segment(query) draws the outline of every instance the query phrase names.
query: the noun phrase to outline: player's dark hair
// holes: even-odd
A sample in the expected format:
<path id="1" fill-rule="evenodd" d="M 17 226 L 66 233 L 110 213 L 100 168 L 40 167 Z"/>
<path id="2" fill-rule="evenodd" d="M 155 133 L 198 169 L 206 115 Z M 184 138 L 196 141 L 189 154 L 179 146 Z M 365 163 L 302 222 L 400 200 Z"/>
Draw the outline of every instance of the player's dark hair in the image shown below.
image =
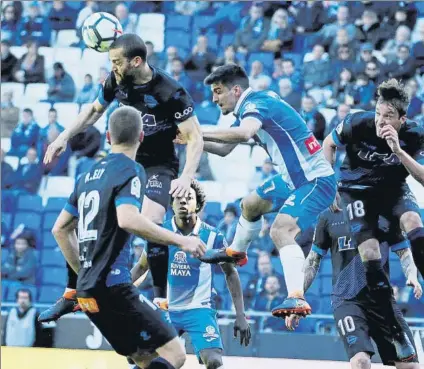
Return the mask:
<path id="1" fill-rule="evenodd" d="M 134 34 L 124 34 L 115 40 L 110 47 L 110 49 L 116 49 L 123 48 L 124 57 L 130 60 L 138 56 L 144 61 L 146 61 L 147 52 L 145 43 L 138 35 Z"/>
<path id="2" fill-rule="evenodd" d="M 410 98 L 403 84 L 399 81 L 395 79 L 390 79 L 380 84 L 377 91 L 378 95 L 378 99 L 377 103 L 386 103 L 392 105 L 398 112 L 400 117 L 404 116 L 408 108 L 410 102 Z"/>
<path id="3" fill-rule="evenodd" d="M 23 111 L 23 112 L 33 115 L 33 113 L 32 109 L 28 108 L 25 108 Z"/>
<path id="4" fill-rule="evenodd" d="M 142 119 L 140 115 L 139 111 L 132 107 L 128 106 L 124 106 L 117 109 L 111 114 L 109 121 L 109 130 L 111 137 L 112 142 L 115 144 L 119 144 L 131 146 L 136 144 L 139 140 L 143 127 Z"/>
<path id="5" fill-rule="evenodd" d="M 206 77 L 204 81 L 205 85 L 211 85 L 216 83 L 220 83 L 224 85 L 229 88 L 239 85 L 241 88 L 246 89 L 249 87 L 249 80 L 247 74 L 243 68 L 233 63 L 218 67 L 217 69 Z"/>
<path id="6" fill-rule="evenodd" d="M 30 290 L 26 288 L 21 288 L 17 290 L 15 294 L 15 300 L 17 300 L 20 293 L 24 293 L 28 294 L 30 302 L 32 303 L 33 299 L 33 298 L 32 294 Z"/>
<path id="7" fill-rule="evenodd" d="M 203 188 L 199 182 L 197 180 L 193 179 L 191 183 L 191 188 L 193 188 L 195 192 L 196 196 L 197 207 L 196 208 L 196 213 L 198 213 L 204 208 L 206 201 L 206 195 Z"/>

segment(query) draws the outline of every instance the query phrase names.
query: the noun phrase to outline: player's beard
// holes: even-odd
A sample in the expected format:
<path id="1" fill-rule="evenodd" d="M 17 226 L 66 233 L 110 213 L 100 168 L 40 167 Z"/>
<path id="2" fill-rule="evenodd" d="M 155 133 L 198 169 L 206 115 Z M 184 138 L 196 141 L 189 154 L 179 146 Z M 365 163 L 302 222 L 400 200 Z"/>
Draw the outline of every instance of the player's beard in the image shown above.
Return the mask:
<path id="1" fill-rule="evenodd" d="M 126 85 L 133 84 L 134 79 L 134 75 L 130 69 L 124 70 L 120 77 L 121 78 L 119 82 L 117 83 L 120 85 Z"/>

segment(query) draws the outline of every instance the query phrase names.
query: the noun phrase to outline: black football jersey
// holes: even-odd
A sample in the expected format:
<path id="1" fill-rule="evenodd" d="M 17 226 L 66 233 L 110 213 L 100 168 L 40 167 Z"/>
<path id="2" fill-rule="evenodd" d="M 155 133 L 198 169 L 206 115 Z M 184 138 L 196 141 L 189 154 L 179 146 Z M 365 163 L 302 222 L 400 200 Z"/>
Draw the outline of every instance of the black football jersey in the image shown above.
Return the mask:
<path id="1" fill-rule="evenodd" d="M 142 85 L 119 85 L 112 71 L 107 78 L 98 96 L 99 101 L 104 107 L 116 99 L 120 105 L 129 105 L 139 110 L 142 117 L 145 135 L 145 139 L 138 150 L 136 160 L 146 168 L 159 165 L 168 167 L 178 173 L 178 163 L 173 142 L 176 136 L 178 124 L 183 122 L 194 114 L 194 102 L 186 90 L 176 81 L 162 70 L 157 68 L 151 67 L 153 74 L 152 80 Z"/>
<path id="2" fill-rule="evenodd" d="M 398 187 L 404 183 L 406 178 L 409 174 L 396 155 L 392 152 L 385 139 L 377 138 L 374 116 L 375 112 L 359 112 L 348 115 L 333 131 L 332 135 L 333 139 L 338 146 L 344 146 L 346 150 L 346 155 L 340 170 L 339 188 L 366 189 L 380 187 Z M 424 129 L 422 125 L 412 121 L 407 121 L 401 128 L 399 132 L 399 139 L 401 147 L 416 160 L 424 165 Z"/>
<path id="3" fill-rule="evenodd" d="M 67 211 L 79 219 L 77 233 L 80 255 L 80 269 L 78 274 L 77 289 L 82 291 L 101 286 L 110 286 L 121 283 L 131 283 L 131 276 L 130 271 L 131 263 L 130 242 L 131 235 L 118 226 L 116 208 L 122 204 L 132 204 L 141 209 L 145 189 L 146 175 L 143 167 L 123 154 L 109 154 L 106 158 L 93 165 L 89 171 L 80 177 L 65 207 Z"/>

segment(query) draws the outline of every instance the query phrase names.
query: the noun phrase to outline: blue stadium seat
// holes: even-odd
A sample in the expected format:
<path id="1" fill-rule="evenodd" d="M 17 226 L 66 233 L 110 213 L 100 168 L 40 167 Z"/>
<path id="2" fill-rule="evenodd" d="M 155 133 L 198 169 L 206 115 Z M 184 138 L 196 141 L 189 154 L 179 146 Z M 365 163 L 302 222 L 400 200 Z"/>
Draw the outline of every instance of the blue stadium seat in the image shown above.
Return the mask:
<path id="1" fill-rule="evenodd" d="M 191 21 L 192 17 L 188 16 L 180 15 L 167 15 L 166 20 L 166 30 L 173 30 L 175 29 L 179 30 L 183 30 L 187 32 L 191 30 Z"/>
<path id="2" fill-rule="evenodd" d="M 44 209 L 45 212 L 60 212 L 64 207 L 67 201 L 67 198 L 49 198 L 47 203 Z"/>
<path id="3" fill-rule="evenodd" d="M 5 248 L 2 248 L 1 253 L 1 262 L 2 264 L 6 261 L 8 256 L 9 256 L 9 250 Z"/>
<path id="4" fill-rule="evenodd" d="M 306 296 L 311 295 L 318 296 L 320 295 L 320 291 L 321 283 L 320 278 L 317 277 L 309 288 L 306 293 Z"/>
<path id="5" fill-rule="evenodd" d="M 205 213 L 209 216 L 209 215 L 213 216 L 222 217 L 223 215 L 221 208 L 221 203 L 217 202 L 207 202 L 204 209 Z"/>
<path id="6" fill-rule="evenodd" d="M 200 106 L 196 107 L 196 114 L 201 125 L 217 125 L 220 115 L 220 113 L 219 108 L 218 110 L 216 106 L 207 106 L 205 107 Z"/>
<path id="7" fill-rule="evenodd" d="M 12 226 L 13 218 L 13 214 L 11 213 L 7 213 L 2 211 L 1 216 L 1 220 L 10 232 Z"/>
<path id="8" fill-rule="evenodd" d="M 52 212 L 46 212 L 45 214 L 44 212 L 43 226 L 43 230 L 47 231 L 51 231 L 57 218 L 59 214 L 60 213 Z"/>
<path id="9" fill-rule="evenodd" d="M 393 260 L 390 265 L 390 276 L 392 280 L 398 284 L 405 280 L 405 276 L 404 276 L 400 262 L 400 261 L 398 258 L 397 260 Z"/>
<path id="10" fill-rule="evenodd" d="M 324 257 L 322 260 L 320 267 L 319 273 L 323 276 L 331 276 L 332 274 L 332 267 L 331 258 L 329 257 Z"/>
<path id="11" fill-rule="evenodd" d="M 232 45 L 234 42 L 235 37 L 234 34 L 223 34 L 221 38 L 221 40 L 220 45 L 221 49 L 225 49 L 228 45 Z"/>
<path id="12" fill-rule="evenodd" d="M 50 286 L 41 286 L 39 293 L 38 300 L 39 303 L 48 303 L 46 304 L 54 303 L 63 293 L 63 289 L 62 287 Z"/>
<path id="13" fill-rule="evenodd" d="M 213 278 L 213 285 L 218 294 L 219 294 L 223 293 L 226 289 L 226 285 L 225 276 L 222 274 L 215 274 Z"/>
<path id="14" fill-rule="evenodd" d="M 246 289 L 247 285 L 250 280 L 252 276 L 253 275 L 246 273 L 240 271 L 242 270 L 239 270 L 239 275 L 241 283 L 242 289 L 244 291 Z"/>
<path id="15" fill-rule="evenodd" d="M 321 278 L 321 291 L 323 295 L 331 295 L 332 289 L 332 277 L 325 276 Z"/>
<path id="16" fill-rule="evenodd" d="M 16 209 L 16 202 L 17 200 L 15 195 L 10 191 L 5 191 L 7 190 L 3 191 L 2 190 L 1 197 L 2 207 L 2 211 L 10 213 L 14 213 Z"/>
<path id="17" fill-rule="evenodd" d="M 45 231 L 44 233 L 43 231 L 42 247 L 45 248 L 55 248 L 58 246 L 56 241 L 54 238 L 54 237 L 50 231 Z"/>
<path id="18" fill-rule="evenodd" d="M 278 274 L 282 276 L 284 275 L 283 269 L 280 258 L 278 257 L 272 257 L 271 260 L 274 271 Z"/>
<path id="19" fill-rule="evenodd" d="M 42 271 L 42 284 L 45 285 L 52 285 L 65 286 L 67 281 L 67 269 L 65 268 L 44 268 Z"/>
<path id="20" fill-rule="evenodd" d="M 14 218 L 14 228 L 17 228 L 20 224 L 24 224 L 27 228 L 37 231 L 39 231 L 41 227 L 41 215 L 38 214 L 34 212 L 17 212 Z"/>
<path id="21" fill-rule="evenodd" d="M 7 296 L 6 300 L 9 302 L 15 302 L 16 300 L 16 294 L 19 289 L 27 289 L 31 291 L 33 301 L 35 301 L 37 296 L 37 290 L 36 286 L 32 285 L 27 285 L 19 283 L 12 283 L 8 286 L 7 291 Z"/>
<path id="22" fill-rule="evenodd" d="M 192 30 L 193 28 L 196 32 L 197 31 L 201 28 L 205 27 L 207 25 L 211 22 L 211 20 L 215 18 L 214 16 L 200 15 L 195 15 L 197 16 L 193 17 L 193 23 Z M 209 33 L 208 36 L 209 38 Z"/>
<path id="23" fill-rule="evenodd" d="M 191 36 L 184 31 L 178 30 L 170 30 L 165 33 L 165 43 L 166 47 L 173 46 L 184 49 L 188 52 L 191 48 Z"/>
<path id="24" fill-rule="evenodd" d="M 17 206 L 17 210 L 20 211 L 27 211 L 42 212 L 43 208 L 42 203 L 42 199 L 40 196 L 36 195 L 20 195 L 18 199 Z"/>
<path id="25" fill-rule="evenodd" d="M 57 249 L 44 249 L 41 255 L 41 263 L 42 267 L 48 266 L 61 267 L 66 267 L 66 262 L 64 257 L 59 248 L 55 248 Z"/>
<path id="26" fill-rule="evenodd" d="M 316 311 L 316 313 L 325 314 L 332 314 L 333 310 L 332 309 L 331 303 L 331 299 L 330 295 L 325 295 L 327 296 L 322 295 L 320 301 L 320 306 L 318 311 Z"/>
<path id="27" fill-rule="evenodd" d="M 257 269 L 257 256 L 255 255 L 249 255 L 247 264 L 239 268 L 238 267 L 238 272 L 248 274 L 252 277 L 252 275 L 256 273 Z"/>

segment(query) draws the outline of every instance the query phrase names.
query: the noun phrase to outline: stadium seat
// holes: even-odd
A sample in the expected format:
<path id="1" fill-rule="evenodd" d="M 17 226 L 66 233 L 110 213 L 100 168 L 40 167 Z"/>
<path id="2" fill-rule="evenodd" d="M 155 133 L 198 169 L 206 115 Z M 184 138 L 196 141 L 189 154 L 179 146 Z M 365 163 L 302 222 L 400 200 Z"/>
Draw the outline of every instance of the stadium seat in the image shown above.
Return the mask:
<path id="1" fill-rule="evenodd" d="M 246 288 L 252 276 L 250 274 L 243 272 L 240 268 L 239 273 L 239 277 L 241 282 L 242 290 L 244 291 Z"/>
<path id="2" fill-rule="evenodd" d="M 13 99 L 17 106 L 19 101 L 22 101 L 24 94 L 25 85 L 23 83 L 11 82 L 6 82 L 1 84 L 1 87 L 3 92 L 8 91 L 12 91 L 13 93 Z"/>
<path id="3" fill-rule="evenodd" d="M 57 110 L 58 120 L 66 129 L 70 124 L 72 124 L 79 112 L 80 108 L 78 104 L 74 103 L 56 103 L 55 102 L 54 107 Z"/>
<path id="4" fill-rule="evenodd" d="M 13 216 L 13 214 L 11 213 L 5 212 L 3 207 L 1 214 L 1 222 L 4 223 L 5 227 L 10 230 L 12 226 Z M 4 207 L 4 204 L 1 205 Z"/>
<path id="5" fill-rule="evenodd" d="M 57 249 L 44 249 L 41 254 L 41 266 L 44 267 L 48 266 L 59 267 L 66 267 L 66 262 L 64 257 L 60 249 L 56 248 Z"/>
<path id="6" fill-rule="evenodd" d="M 404 284 L 402 283 L 405 279 L 404 273 L 403 273 L 399 258 L 396 259 L 391 262 L 390 267 L 390 278 L 397 284 Z"/>
<path id="7" fill-rule="evenodd" d="M 249 193 L 248 185 L 247 181 L 232 181 L 227 183 L 223 186 L 222 199 L 223 202 L 233 202 L 244 197 L 245 196 Z"/>
<path id="8" fill-rule="evenodd" d="M 331 303 L 331 297 L 330 295 L 326 295 L 326 296 L 321 295 L 319 311 L 314 312 L 316 313 L 327 314 L 332 314 L 333 312 L 332 306 Z"/>
<path id="9" fill-rule="evenodd" d="M 17 200 L 16 196 L 14 196 L 13 192 L 9 191 L 2 191 L 1 197 L 2 205 L 1 203 L 2 208 L 2 212 L 13 213 L 15 212 L 16 208 L 16 204 Z"/>
<path id="10" fill-rule="evenodd" d="M 204 209 L 204 212 L 208 215 L 216 216 L 222 218 L 223 214 L 222 210 L 221 209 L 221 203 L 217 202 L 207 202 Z"/>
<path id="11" fill-rule="evenodd" d="M 267 152 L 262 147 L 258 146 L 254 146 L 252 152 L 251 160 L 251 164 L 255 167 L 261 167 L 265 160 L 270 158 Z"/>
<path id="12" fill-rule="evenodd" d="M 153 13 L 142 13 L 139 18 L 137 25 L 137 32 L 143 39 L 151 41 L 154 45 L 154 50 L 157 52 L 162 52 L 164 49 L 165 20 L 165 16 L 163 14 Z"/>
<path id="13" fill-rule="evenodd" d="M 35 195 L 20 195 L 18 198 L 17 205 L 17 209 L 18 211 L 41 212 L 43 211 L 42 200 L 41 196 Z"/>
<path id="14" fill-rule="evenodd" d="M 332 267 L 331 258 L 329 257 L 324 257 L 322 260 L 319 272 L 322 276 L 331 276 L 332 274 Z"/>
<path id="15" fill-rule="evenodd" d="M 310 295 L 319 296 L 320 296 L 320 289 L 321 285 L 320 278 L 317 277 L 313 282 L 312 284 L 309 288 L 306 293 L 306 296 Z"/>
<path id="16" fill-rule="evenodd" d="M 42 284 L 45 285 L 49 285 L 66 286 L 67 278 L 67 269 L 65 268 L 59 268 L 53 267 L 51 268 L 44 268 L 42 271 Z"/>
<path id="17" fill-rule="evenodd" d="M 336 115 L 336 111 L 335 109 L 323 108 L 321 109 L 319 109 L 319 111 L 324 117 L 327 124 L 328 126 L 331 121 Z"/>
<path id="18" fill-rule="evenodd" d="M 68 47 L 72 44 L 77 43 L 79 42 L 79 38 L 77 35 L 77 31 L 75 30 L 61 30 L 57 33 L 55 45 L 57 47 Z"/>
<path id="19" fill-rule="evenodd" d="M 191 38 L 189 34 L 188 35 L 185 31 L 179 30 L 174 30 L 170 31 L 165 32 L 165 47 L 173 46 L 187 50 L 191 50 Z"/>
<path id="20" fill-rule="evenodd" d="M 221 49 L 225 49 L 228 45 L 232 45 L 234 43 L 235 35 L 233 34 L 223 34 L 221 38 L 221 40 L 220 45 Z"/>
<path id="21" fill-rule="evenodd" d="M 6 153 L 10 150 L 11 146 L 11 139 L 8 137 L 4 137 L 2 138 L 1 139 L 1 146 L 2 150 Z"/>
<path id="22" fill-rule="evenodd" d="M 36 103 L 40 101 L 40 100 L 44 100 L 48 98 L 47 93 L 49 87 L 47 83 L 30 83 L 32 84 L 28 84 L 25 90 L 25 95 L 24 97 L 26 102 L 32 103 Z M 38 123 L 41 127 L 41 124 L 45 123 L 44 126 L 46 126 L 48 122 L 44 122 L 42 121 Z"/>
<path id="23" fill-rule="evenodd" d="M 45 195 L 47 198 L 56 197 L 69 197 L 73 190 L 75 181 L 74 178 L 63 176 L 56 176 L 52 177 L 48 177 L 47 183 L 45 189 Z"/>
<path id="24" fill-rule="evenodd" d="M 271 259 L 271 262 L 275 273 L 279 274 L 281 276 L 285 275 L 284 274 L 283 269 L 280 258 L 278 257 L 273 256 Z"/>
<path id="25" fill-rule="evenodd" d="M 220 202 L 221 198 L 222 184 L 218 182 L 214 181 L 202 181 L 201 183 L 204 189 L 207 196 L 208 201 L 213 202 Z"/>
<path id="26" fill-rule="evenodd" d="M 10 52 L 19 60 L 23 55 L 27 53 L 27 48 L 24 46 L 11 46 L 10 48 Z M 3 83 L 2 86 L 3 88 Z"/>
<path id="27" fill-rule="evenodd" d="M 332 291 L 332 277 L 324 276 L 322 277 L 321 278 L 321 291 L 323 295 L 331 295 Z"/>
<path id="28" fill-rule="evenodd" d="M 238 270 L 241 274 L 242 272 L 251 276 L 254 275 L 257 271 L 257 256 L 253 254 L 248 256 L 248 263 L 238 269 Z"/>
<path id="29" fill-rule="evenodd" d="M 1 253 L 1 258 L 2 266 L 3 264 L 7 259 L 9 254 L 9 250 L 5 248 L 2 248 Z"/>
<path id="30" fill-rule="evenodd" d="M 54 48 L 50 47 L 44 47 L 44 46 L 39 48 L 39 54 L 43 56 L 44 56 L 44 60 L 45 70 L 47 70 L 50 72 L 54 62 Z"/>
<path id="31" fill-rule="evenodd" d="M 192 17 L 189 16 L 179 15 L 170 14 L 166 16 L 166 30 L 170 32 L 169 30 L 182 30 L 188 33 L 191 29 L 191 21 Z"/>
<path id="32" fill-rule="evenodd" d="M 49 198 L 46 205 L 44 209 L 45 212 L 60 212 L 63 208 L 65 205 L 67 201 L 67 198 L 65 197 L 61 198 L 57 197 L 58 198 Z"/>
<path id="33" fill-rule="evenodd" d="M 45 212 L 43 218 L 43 230 L 48 231 L 48 232 L 51 231 L 59 214 L 58 212 Z"/>
<path id="34" fill-rule="evenodd" d="M 43 232 L 43 238 L 42 247 L 52 249 L 57 248 L 57 246 L 58 246 L 56 241 L 50 230 L 47 230 Z"/>
<path id="35" fill-rule="evenodd" d="M 38 214 L 33 212 L 17 212 L 14 218 L 14 228 L 17 228 L 20 224 L 24 224 L 25 226 L 26 227 L 34 231 L 39 231 L 41 227 L 41 215 Z"/>
<path id="36" fill-rule="evenodd" d="M 226 289 L 226 285 L 225 276 L 222 274 L 214 274 L 213 281 L 213 286 L 217 292 L 219 294 L 223 293 Z"/>
<path id="37" fill-rule="evenodd" d="M 63 293 L 63 289 L 62 287 L 50 286 L 41 286 L 39 290 L 38 301 L 40 303 L 50 304 L 55 302 Z"/>
<path id="38" fill-rule="evenodd" d="M 212 106 L 207 106 L 205 107 L 199 106 L 197 107 L 196 108 L 196 114 L 201 125 L 207 124 L 208 125 L 217 125 L 219 119 L 220 113 L 219 108 L 217 111 L 216 107 Z"/>
<path id="39" fill-rule="evenodd" d="M 35 300 L 37 296 L 37 290 L 36 286 L 32 285 L 28 285 L 19 283 L 11 283 L 8 285 L 7 292 L 7 302 L 16 302 L 16 293 L 21 289 L 28 289 L 31 293 L 33 300 Z"/>

